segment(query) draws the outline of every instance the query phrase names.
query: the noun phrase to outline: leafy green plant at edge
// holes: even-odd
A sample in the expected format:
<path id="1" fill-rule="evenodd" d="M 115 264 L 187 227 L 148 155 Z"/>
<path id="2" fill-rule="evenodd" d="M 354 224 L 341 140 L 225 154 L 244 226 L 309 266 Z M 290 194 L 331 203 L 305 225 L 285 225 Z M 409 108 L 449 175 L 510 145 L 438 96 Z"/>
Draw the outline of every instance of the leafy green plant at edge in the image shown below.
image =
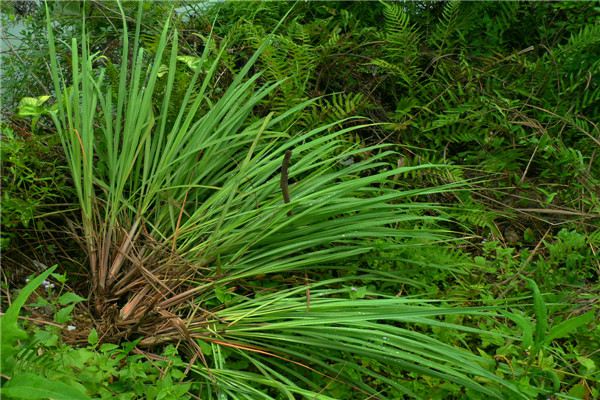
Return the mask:
<path id="1" fill-rule="evenodd" d="M 78 388 L 71 386 L 59 381 L 49 379 L 34 373 L 25 373 L 12 376 L 16 356 L 19 350 L 19 340 L 27 338 L 27 333 L 19 326 L 17 321 L 21 310 L 28 298 L 57 267 L 53 266 L 32 280 L 25 286 L 0 319 L 1 364 L 4 377 L 11 378 L 0 388 L 0 393 L 10 398 L 31 399 L 45 399 L 50 398 L 60 400 L 79 400 L 90 399 L 87 395 Z"/>

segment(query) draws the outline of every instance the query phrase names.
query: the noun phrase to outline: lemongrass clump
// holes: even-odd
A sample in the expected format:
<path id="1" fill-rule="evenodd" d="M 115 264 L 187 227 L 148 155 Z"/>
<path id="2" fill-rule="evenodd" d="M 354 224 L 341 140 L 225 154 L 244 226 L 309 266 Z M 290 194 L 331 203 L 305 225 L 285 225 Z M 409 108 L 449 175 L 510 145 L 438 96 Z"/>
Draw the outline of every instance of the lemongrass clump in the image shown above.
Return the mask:
<path id="1" fill-rule="evenodd" d="M 451 190 L 453 185 L 400 192 L 391 179 L 415 167 L 391 168 L 387 160 L 393 153 L 382 146 L 361 148 L 347 144 L 346 135 L 362 126 L 339 129 L 339 122 L 299 132 L 288 122 L 311 101 L 276 115 L 256 116 L 252 110 L 281 83 L 261 83 L 260 73 L 250 74 L 251 68 L 268 40 L 234 78 L 219 100 L 208 100 L 226 43 L 211 55 L 212 39 L 207 39 L 203 53 L 193 61 L 194 73 L 180 105 L 172 104 L 179 52 L 177 31 L 170 28 L 168 17 L 153 55 L 140 47 L 141 6 L 132 43 L 123 17 L 122 54 L 117 84 L 112 85 L 97 61 L 101 55 L 91 53 L 85 31 L 81 39 L 72 41 L 71 76 L 62 77 L 55 52 L 51 24 L 48 20 L 52 72 L 58 111 L 52 116 L 63 144 L 81 207 L 80 233 L 89 259 L 94 324 L 103 341 L 140 340 L 139 345 L 148 347 L 171 341 L 184 341 L 192 355 L 194 371 L 209 399 L 214 392 L 233 398 L 271 398 L 271 391 L 326 399 L 316 384 L 301 374 L 321 376 L 347 384 L 368 396 L 377 395 L 368 383 L 351 379 L 356 374 L 385 381 L 392 389 L 410 395 L 409 387 L 361 364 L 364 358 L 397 369 L 433 375 L 496 398 L 513 387 L 488 371 L 480 357 L 406 328 L 407 323 L 462 329 L 435 319 L 439 316 L 458 312 L 482 314 L 484 310 L 442 308 L 419 301 L 370 295 L 371 300 L 343 300 L 339 288 L 348 278 L 312 283 L 291 284 L 267 294 L 238 285 L 253 278 L 281 274 L 304 276 L 305 271 L 329 268 L 371 250 L 370 240 L 421 236 L 424 241 L 437 239 L 439 232 L 423 229 L 415 232 L 413 226 L 433 217 L 424 215 L 434 205 L 404 201 L 409 198 Z M 234 358 L 248 365 L 240 371 L 228 366 L 225 350 Z"/>

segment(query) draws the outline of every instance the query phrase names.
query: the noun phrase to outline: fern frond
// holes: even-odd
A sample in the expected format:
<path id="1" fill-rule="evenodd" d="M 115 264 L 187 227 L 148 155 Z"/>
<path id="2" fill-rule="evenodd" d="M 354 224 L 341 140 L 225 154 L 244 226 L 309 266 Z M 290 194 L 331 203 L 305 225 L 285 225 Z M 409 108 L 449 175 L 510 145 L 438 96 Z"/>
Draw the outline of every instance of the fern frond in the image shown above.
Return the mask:
<path id="1" fill-rule="evenodd" d="M 364 94 L 360 93 L 336 93 L 331 96 L 325 97 L 320 99 L 311 106 L 309 115 L 305 118 L 304 122 L 307 126 L 318 123 L 330 123 L 346 119 L 350 117 L 355 116 L 367 110 L 371 105 Z"/>
<path id="2" fill-rule="evenodd" d="M 394 3 L 383 3 L 384 7 L 383 11 L 385 20 L 385 34 L 382 36 L 386 43 L 384 47 L 384 56 L 373 61 L 371 63 L 397 76 L 410 88 L 416 82 L 419 70 L 418 62 L 420 57 L 419 44 L 421 39 L 418 31 L 416 27 L 410 23 L 409 17 L 401 5 Z"/>
<path id="3" fill-rule="evenodd" d="M 432 46 L 440 50 L 449 46 L 449 37 L 456 32 L 458 21 L 460 5 L 460 1 L 456 0 L 452 0 L 445 3 L 441 18 L 430 36 L 429 41 Z"/>

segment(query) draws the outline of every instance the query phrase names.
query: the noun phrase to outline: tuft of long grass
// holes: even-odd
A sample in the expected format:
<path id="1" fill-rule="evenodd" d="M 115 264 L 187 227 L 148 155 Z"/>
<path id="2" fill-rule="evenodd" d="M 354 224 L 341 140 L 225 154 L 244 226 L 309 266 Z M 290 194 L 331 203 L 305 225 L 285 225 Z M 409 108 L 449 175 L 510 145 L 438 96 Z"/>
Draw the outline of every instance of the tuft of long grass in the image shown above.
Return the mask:
<path id="1" fill-rule="evenodd" d="M 48 21 L 51 67 L 58 111 L 52 116 L 66 153 L 81 209 L 80 233 L 89 258 L 95 325 L 104 340 L 141 339 L 140 345 L 152 346 L 169 341 L 183 341 L 192 352 L 194 376 L 203 383 L 205 398 L 328 398 L 322 382 L 340 382 L 367 396 L 383 398 L 389 394 L 376 392 L 369 382 L 378 382 L 411 396 L 406 383 L 390 378 L 390 373 L 365 366 L 366 359 L 397 371 L 435 376 L 499 399 L 504 391 L 516 392 L 510 384 L 490 372 L 482 358 L 466 350 L 442 343 L 408 326 L 441 326 L 450 329 L 467 329 L 440 322 L 438 317 L 456 312 L 486 314 L 485 310 L 443 308 L 414 299 L 386 298 L 373 294 L 371 300 L 351 300 L 339 289 L 349 278 L 310 284 L 286 284 L 268 293 L 242 283 L 265 276 L 303 274 L 310 270 L 327 269 L 371 250 L 370 239 L 432 241 L 443 233 L 432 229 L 414 229 L 430 219 L 436 205 L 415 202 L 413 198 L 454 189 L 455 185 L 400 191 L 394 188 L 392 178 L 419 167 L 391 168 L 386 160 L 393 154 L 383 146 L 360 148 L 347 144 L 347 133 L 362 126 L 339 129 L 340 121 L 302 132 L 288 122 L 312 102 L 308 101 L 279 114 L 255 115 L 252 110 L 282 82 L 260 83 L 261 72 L 250 74 L 251 68 L 267 42 L 243 67 L 220 98 L 212 102 L 208 97 L 225 45 L 209 57 L 210 37 L 195 64 L 195 71 L 181 104 L 171 104 L 177 70 L 178 34 L 167 18 L 154 55 L 140 47 L 141 4 L 132 43 L 123 17 L 122 56 L 116 85 L 106 79 L 102 55 L 91 53 L 86 35 L 71 41 L 71 75 L 63 77 L 58 66 L 50 17 Z M 230 360 L 244 366 L 236 370 Z"/>

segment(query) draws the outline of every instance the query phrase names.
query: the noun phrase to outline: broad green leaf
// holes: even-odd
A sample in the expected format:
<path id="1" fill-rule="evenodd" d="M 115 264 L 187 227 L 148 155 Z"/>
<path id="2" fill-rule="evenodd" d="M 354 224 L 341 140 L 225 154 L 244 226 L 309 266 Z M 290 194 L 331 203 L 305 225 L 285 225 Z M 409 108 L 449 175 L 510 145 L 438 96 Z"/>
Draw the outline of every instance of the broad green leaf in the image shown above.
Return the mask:
<path id="1" fill-rule="evenodd" d="M 223 286 L 216 286 L 215 289 L 215 295 L 220 302 L 225 304 L 231 301 L 233 297 L 231 293 L 226 290 Z"/>
<path id="2" fill-rule="evenodd" d="M 517 324 L 521 331 L 521 339 L 523 347 L 527 349 L 531 347 L 533 343 L 533 336 L 534 326 L 533 322 L 529 319 L 520 315 L 514 313 L 505 312 L 501 313 Z"/>
<path id="3" fill-rule="evenodd" d="M 547 314 L 547 308 L 536 282 L 530 279 L 526 279 L 533 293 L 534 306 L 534 310 L 536 318 L 536 322 L 534 339 L 535 353 L 539 351 L 545 340 L 548 325 Z"/>
<path id="4" fill-rule="evenodd" d="M 17 114 L 20 117 L 33 117 L 38 116 L 43 113 L 46 109 L 42 105 L 51 97 L 46 95 L 44 96 L 40 96 L 35 98 L 31 97 L 23 97 L 19 103 Z"/>
<path id="5" fill-rule="evenodd" d="M 65 305 L 73 303 L 78 303 L 86 300 L 86 299 L 76 294 L 71 292 L 67 292 L 60 296 L 58 300 L 61 305 Z"/>
<path id="6" fill-rule="evenodd" d="M 567 337 L 570 334 L 579 328 L 590 323 L 595 320 L 595 315 L 594 311 L 589 311 L 589 312 L 562 322 L 551 328 L 545 340 L 545 344 L 548 345 L 555 339 Z"/>
<path id="7" fill-rule="evenodd" d="M 27 337 L 25 331 L 20 328 L 17 321 L 21 309 L 25 304 L 28 298 L 56 268 L 56 265 L 48 269 L 38 276 L 30 281 L 19 293 L 5 313 L 0 319 L 0 360 L 1 358 L 4 373 L 10 374 L 12 369 L 13 361 L 12 356 L 17 352 L 16 344 L 19 339 L 23 339 Z"/>
<path id="8" fill-rule="evenodd" d="M 5 314 L 1 318 L 4 323 L 16 322 L 18 316 L 22 308 L 25 304 L 28 298 L 57 267 L 56 264 L 45 271 L 41 274 L 30 281 L 19 293 L 16 299 L 12 302 L 11 306 L 7 309 Z"/>
<path id="9" fill-rule="evenodd" d="M 200 348 L 203 354 L 207 355 L 211 355 L 212 354 L 212 350 L 210 345 L 204 341 L 202 340 L 196 340 L 196 341 Z"/>
<path id="10" fill-rule="evenodd" d="M 586 373 L 589 374 L 595 372 L 597 367 L 593 359 L 581 356 L 577 356 L 577 361 L 586 369 Z"/>
<path id="11" fill-rule="evenodd" d="M 68 281 L 67 280 L 66 273 L 58 274 L 60 273 L 52 273 L 51 276 L 59 282 L 59 283 L 64 284 Z"/>
<path id="12" fill-rule="evenodd" d="M 27 400 L 45 399 L 60 400 L 87 400 L 91 398 L 78 388 L 69 385 L 63 382 L 51 380 L 42 376 L 31 373 L 26 373 L 12 377 L 12 379 L 5 383 L 0 392 L 4 395 L 9 397 Z"/>
<path id="13" fill-rule="evenodd" d="M 367 293 L 367 287 L 356 287 L 352 286 L 350 289 L 350 298 L 353 299 L 362 299 Z"/>
<path id="14" fill-rule="evenodd" d="M 64 307 L 57 312 L 56 313 L 54 317 L 54 320 L 59 323 L 64 323 L 68 322 L 71 318 L 71 314 L 76 304 L 72 304 L 65 307 Z"/>
<path id="15" fill-rule="evenodd" d="M 569 395 L 571 399 L 575 399 L 579 400 L 581 399 L 585 399 L 587 391 L 587 389 L 585 385 L 580 383 L 581 384 L 576 384 L 571 387 L 568 392 L 568 397 Z"/>
<path id="16" fill-rule="evenodd" d="M 91 345 L 95 345 L 98 343 L 99 339 L 98 334 L 95 328 L 92 328 L 88 336 L 88 343 Z"/>
<path id="17" fill-rule="evenodd" d="M 119 346 L 115 344 L 111 343 L 105 343 L 100 346 L 100 351 L 104 353 L 109 353 L 118 349 L 119 349 Z"/>

